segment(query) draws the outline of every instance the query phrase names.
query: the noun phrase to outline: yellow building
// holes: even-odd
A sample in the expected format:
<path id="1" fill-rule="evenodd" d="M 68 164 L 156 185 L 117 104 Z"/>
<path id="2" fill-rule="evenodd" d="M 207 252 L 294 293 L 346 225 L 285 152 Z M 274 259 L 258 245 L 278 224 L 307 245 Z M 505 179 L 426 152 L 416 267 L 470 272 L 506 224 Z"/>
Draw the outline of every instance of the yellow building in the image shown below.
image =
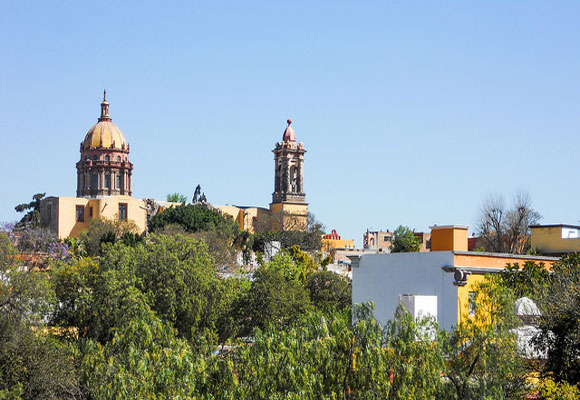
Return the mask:
<path id="1" fill-rule="evenodd" d="M 345 240 L 341 239 L 341 236 L 337 234 L 336 230 L 333 229 L 330 234 L 322 235 L 322 249 L 324 252 L 331 253 L 335 249 L 340 249 L 351 250 L 355 248 L 354 240 Z"/>
<path id="2" fill-rule="evenodd" d="M 576 252 L 580 252 L 580 226 L 561 224 L 556 225 L 537 225 L 531 226 L 531 248 L 538 251 L 542 254 L 551 255 L 561 255 Z"/>

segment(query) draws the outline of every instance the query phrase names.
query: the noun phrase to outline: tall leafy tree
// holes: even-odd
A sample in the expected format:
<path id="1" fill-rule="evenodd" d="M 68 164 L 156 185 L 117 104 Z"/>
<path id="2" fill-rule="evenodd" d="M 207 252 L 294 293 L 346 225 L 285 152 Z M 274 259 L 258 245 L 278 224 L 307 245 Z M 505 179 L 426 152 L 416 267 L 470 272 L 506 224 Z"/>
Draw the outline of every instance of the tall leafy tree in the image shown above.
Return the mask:
<path id="1" fill-rule="evenodd" d="M 349 311 L 352 306 L 352 285 L 349 280 L 335 273 L 328 271 L 318 271 L 308 276 L 305 285 L 310 293 L 310 298 L 314 306 L 320 310 L 326 312 L 339 311 L 344 310 Z"/>
<path id="2" fill-rule="evenodd" d="M 393 233 L 393 240 L 391 250 L 392 253 L 401 252 L 419 252 L 421 245 L 421 241 L 416 237 L 414 233 L 410 228 L 402 226 L 398 226 Z"/>

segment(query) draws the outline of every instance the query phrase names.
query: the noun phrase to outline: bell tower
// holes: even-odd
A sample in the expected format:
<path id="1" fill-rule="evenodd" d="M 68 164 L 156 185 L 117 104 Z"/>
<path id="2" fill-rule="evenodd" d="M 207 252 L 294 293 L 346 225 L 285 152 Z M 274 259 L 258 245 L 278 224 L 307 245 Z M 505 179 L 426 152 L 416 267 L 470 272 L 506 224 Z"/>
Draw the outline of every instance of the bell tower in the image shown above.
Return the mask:
<path id="1" fill-rule="evenodd" d="M 306 203 L 303 183 L 304 169 L 304 156 L 306 152 L 302 142 L 297 143 L 295 133 L 291 125 L 292 121 L 288 119 L 281 143 L 277 143 L 273 151 L 275 164 L 275 175 L 274 190 L 270 207 L 273 221 L 272 226 L 273 230 L 290 230 L 305 231 L 307 228 L 307 223 L 308 203 Z"/>

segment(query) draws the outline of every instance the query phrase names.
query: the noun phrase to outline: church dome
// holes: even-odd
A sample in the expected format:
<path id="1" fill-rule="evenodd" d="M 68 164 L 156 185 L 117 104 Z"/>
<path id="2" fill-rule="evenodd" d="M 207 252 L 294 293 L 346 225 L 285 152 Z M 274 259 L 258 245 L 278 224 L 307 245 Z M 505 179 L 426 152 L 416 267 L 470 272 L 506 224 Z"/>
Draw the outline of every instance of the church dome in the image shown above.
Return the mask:
<path id="1" fill-rule="evenodd" d="M 109 104 L 106 100 L 106 93 L 105 91 L 103 101 L 101 104 L 101 115 L 96 124 L 88 131 L 82 143 L 82 149 L 87 150 L 91 148 L 97 148 L 114 149 L 123 150 L 128 148 L 127 143 L 121 130 L 114 124 L 109 116 Z"/>
<path id="2" fill-rule="evenodd" d="M 289 118 L 287 121 L 288 125 L 284 132 L 283 137 L 283 142 L 289 142 L 287 141 L 294 142 L 296 141 L 296 136 L 294 131 L 292 127 L 291 126 L 292 121 Z"/>

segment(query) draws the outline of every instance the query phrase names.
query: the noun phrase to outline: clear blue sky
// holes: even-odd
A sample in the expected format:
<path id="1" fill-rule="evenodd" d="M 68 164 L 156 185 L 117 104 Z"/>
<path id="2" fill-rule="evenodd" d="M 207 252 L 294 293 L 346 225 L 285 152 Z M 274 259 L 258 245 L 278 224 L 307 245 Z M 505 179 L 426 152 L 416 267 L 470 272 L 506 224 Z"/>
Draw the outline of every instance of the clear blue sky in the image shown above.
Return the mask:
<path id="1" fill-rule="evenodd" d="M 483 195 L 494 191 L 510 198 L 516 189 L 528 190 L 545 223 L 580 223 L 580 1 L 404 2 L 400 1 L 352 2 L 239 2 L 142 2 L 0 1 L 0 222 L 18 219 L 13 205 L 29 200 L 35 192 L 74 197 L 79 146 L 88 129 L 97 121 L 103 88 L 107 89 L 111 115 L 131 145 L 134 196 L 164 199 L 169 192 L 181 192 L 190 197 L 199 182 L 211 203 L 268 206 L 273 188 L 273 146 L 282 136 L 286 118 L 291 117 L 298 138 L 306 146 L 305 188 L 311 211 L 330 229 L 360 244 L 365 229 L 394 229 L 399 223 L 423 231 L 433 224 L 473 224 Z"/>

